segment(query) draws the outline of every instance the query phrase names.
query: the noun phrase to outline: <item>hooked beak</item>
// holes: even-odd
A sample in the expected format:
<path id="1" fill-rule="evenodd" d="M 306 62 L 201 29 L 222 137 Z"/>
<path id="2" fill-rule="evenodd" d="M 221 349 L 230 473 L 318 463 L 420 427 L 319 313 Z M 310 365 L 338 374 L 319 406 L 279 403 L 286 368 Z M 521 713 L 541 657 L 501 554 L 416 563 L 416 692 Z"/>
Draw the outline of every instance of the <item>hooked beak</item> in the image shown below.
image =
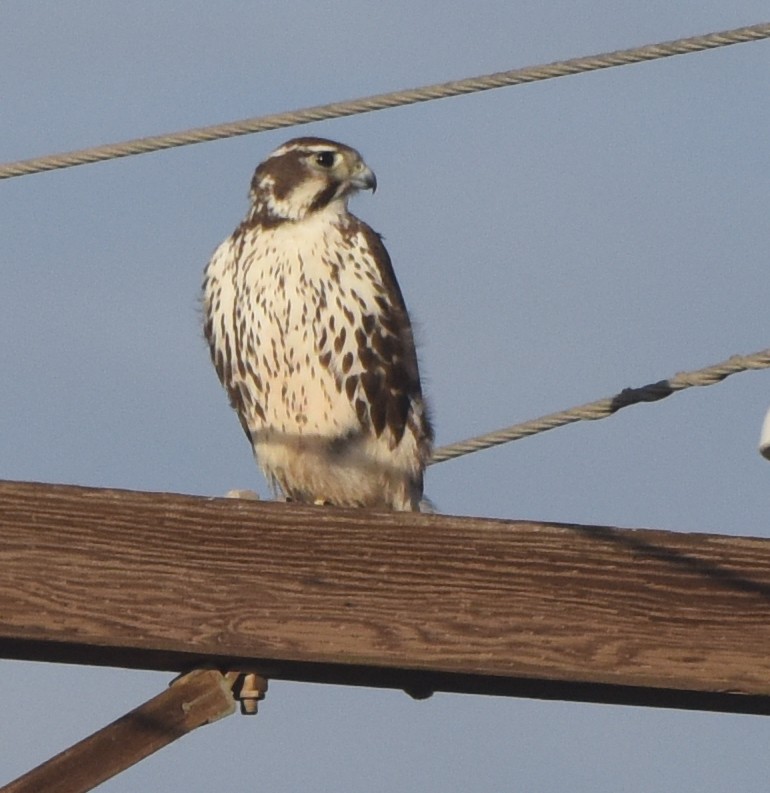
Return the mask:
<path id="1" fill-rule="evenodd" d="M 371 189 L 373 193 L 377 190 L 377 180 L 373 171 L 361 161 L 350 178 L 350 183 L 354 188 L 359 190 L 364 189 Z"/>

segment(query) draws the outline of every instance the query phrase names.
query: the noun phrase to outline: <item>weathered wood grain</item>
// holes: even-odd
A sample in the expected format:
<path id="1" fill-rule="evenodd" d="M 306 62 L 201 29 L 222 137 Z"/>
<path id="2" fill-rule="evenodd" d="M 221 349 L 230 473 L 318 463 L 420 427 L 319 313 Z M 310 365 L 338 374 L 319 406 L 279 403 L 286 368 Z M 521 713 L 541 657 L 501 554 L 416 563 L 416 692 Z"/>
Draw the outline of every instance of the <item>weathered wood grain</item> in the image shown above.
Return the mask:
<path id="1" fill-rule="evenodd" d="M 406 688 L 416 695 L 444 690 L 764 713 L 770 713 L 770 540 L 597 527 L 359 511 L 38 484 L 0 482 L 0 656 L 181 671 L 212 662 L 230 670 L 240 664 L 261 670 L 268 677 Z"/>

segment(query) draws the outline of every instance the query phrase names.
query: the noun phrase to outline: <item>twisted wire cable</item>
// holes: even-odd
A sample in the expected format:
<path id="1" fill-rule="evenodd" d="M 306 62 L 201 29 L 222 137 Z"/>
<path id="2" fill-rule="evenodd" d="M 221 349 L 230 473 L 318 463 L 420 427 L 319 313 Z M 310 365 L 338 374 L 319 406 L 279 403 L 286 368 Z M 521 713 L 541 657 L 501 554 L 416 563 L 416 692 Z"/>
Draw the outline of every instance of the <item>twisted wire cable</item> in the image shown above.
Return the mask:
<path id="1" fill-rule="evenodd" d="M 430 464 L 436 464 L 573 423 L 607 418 L 623 408 L 643 402 L 654 402 L 691 387 L 709 386 L 720 382 L 729 376 L 740 372 L 770 368 L 770 348 L 746 356 L 736 355 L 720 363 L 697 370 L 679 373 L 670 378 L 636 388 L 626 388 L 615 395 L 507 427 L 503 429 L 441 447 L 435 450 Z"/>
<path id="2" fill-rule="evenodd" d="M 304 124 L 493 89 L 658 59 L 763 39 L 770 37 L 770 22 L 751 26 L 638 47 L 442 83 L 301 109 L 293 111 L 191 129 L 174 133 L 140 138 L 53 155 L 0 164 L 0 179 L 4 179 L 177 147 Z"/>

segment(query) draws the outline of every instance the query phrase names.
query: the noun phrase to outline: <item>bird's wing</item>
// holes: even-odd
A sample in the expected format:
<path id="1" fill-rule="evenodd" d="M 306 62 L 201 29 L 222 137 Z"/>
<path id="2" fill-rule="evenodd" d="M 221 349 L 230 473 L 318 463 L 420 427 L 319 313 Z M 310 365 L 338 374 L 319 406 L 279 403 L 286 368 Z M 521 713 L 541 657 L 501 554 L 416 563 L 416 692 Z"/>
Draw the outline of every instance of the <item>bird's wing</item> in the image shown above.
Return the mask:
<path id="1" fill-rule="evenodd" d="M 417 411 L 424 426 L 419 428 L 429 439 L 431 434 L 429 424 L 424 412 L 418 366 L 410 319 L 387 251 L 380 236 L 362 222 L 356 219 L 358 233 L 363 241 L 358 255 L 370 258 L 379 275 L 382 291 L 374 296 L 373 312 L 364 313 L 361 324 L 355 331 L 356 354 L 354 363 L 344 375 L 344 390 L 354 407 L 362 425 L 370 426 L 378 437 L 387 430 L 392 446 L 399 444 L 410 419 Z"/>
<path id="2" fill-rule="evenodd" d="M 249 415 L 255 415 L 264 420 L 264 410 L 257 397 L 258 389 L 244 387 L 243 373 L 238 369 L 245 364 L 238 361 L 237 351 L 241 348 L 240 337 L 242 329 L 238 324 L 235 281 L 237 261 L 243 237 L 236 232 L 216 249 L 206 268 L 203 287 L 204 333 L 218 377 L 228 394 L 231 406 L 236 412 L 246 435 L 251 441 L 251 434 L 248 424 Z M 258 379 L 254 385 L 260 385 Z"/>

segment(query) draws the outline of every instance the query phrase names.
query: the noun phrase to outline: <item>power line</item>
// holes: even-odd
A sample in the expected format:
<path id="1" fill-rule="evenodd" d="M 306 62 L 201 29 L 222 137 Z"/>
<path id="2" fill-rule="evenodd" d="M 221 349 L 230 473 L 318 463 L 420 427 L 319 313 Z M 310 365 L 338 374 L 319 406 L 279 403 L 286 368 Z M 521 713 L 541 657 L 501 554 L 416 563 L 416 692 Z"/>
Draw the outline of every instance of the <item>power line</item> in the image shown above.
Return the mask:
<path id="1" fill-rule="evenodd" d="M 596 420 L 608 417 L 625 407 L 642 402 L 654 402 L 686 389 L 697 386 L 709 386 L 720 382 L 732 374 L 752 370 L 770 368 L 770 348 L 745 356 L 735 355 L 725 361 L 702 369 L 679 373 L 672 377 L 637 388 L 627 388 L 612 396 L 521 423 L 493 432 L 441 447 L 435 450 L 430 464 L 442 462 L 580 421 Z"/>
<path id="2" fill-rule="evenodd" d="M 141 138 L 59 154 L 13 162 L 0 165 L 0 180 L 14 177 L 177 147 L 358 114 L 509 86 L 647 61 L 764 39 L 770 37 L 770 22 L 752 26 L 568 60 L 405 90 L 370 96 L 351 101 L 331 103 L 283 113 L 256 117 L 239 121 L 196 128 L 169 134 Z"/>

